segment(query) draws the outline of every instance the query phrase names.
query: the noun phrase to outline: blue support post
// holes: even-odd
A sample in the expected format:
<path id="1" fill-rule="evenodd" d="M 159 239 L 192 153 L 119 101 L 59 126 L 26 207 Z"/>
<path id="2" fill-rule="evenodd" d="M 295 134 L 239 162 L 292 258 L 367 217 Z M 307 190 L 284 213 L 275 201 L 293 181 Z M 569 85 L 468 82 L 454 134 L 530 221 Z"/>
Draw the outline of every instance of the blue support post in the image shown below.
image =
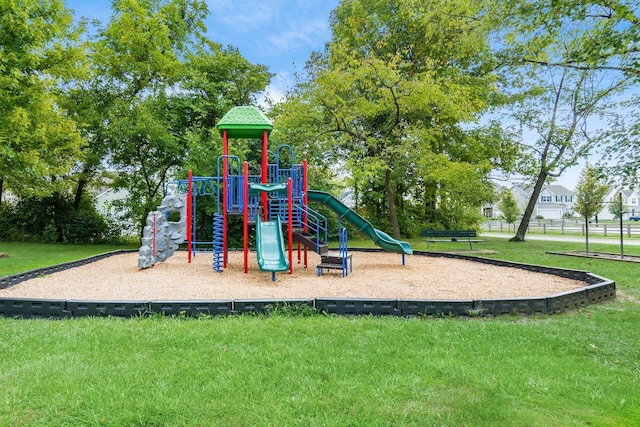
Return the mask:
<path id="1" fill-rule="evenodd" d="M 341 220 L 339 218 L 338 222 L 339 234 L 339 250 L 342 266 L 342 277 L 346 277 L 349 273 L 349 269 L 353 267 L 349 265 L 348 244 L 348 233 L 346 228 L 342 226 Z"/>

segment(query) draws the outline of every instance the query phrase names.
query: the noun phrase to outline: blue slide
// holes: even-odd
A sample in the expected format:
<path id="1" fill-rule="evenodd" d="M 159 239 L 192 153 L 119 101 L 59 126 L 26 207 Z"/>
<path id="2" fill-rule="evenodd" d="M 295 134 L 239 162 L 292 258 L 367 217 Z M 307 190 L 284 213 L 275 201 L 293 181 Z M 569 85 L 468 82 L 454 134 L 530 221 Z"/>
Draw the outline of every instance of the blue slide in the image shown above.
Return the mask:
<path id="1" fill-rule="evenodd" d="M 256 220 L 256 249 L 258 265 L 260 270 L 273 272 L 272 278 L 275 282 L 275 272 L 289 271 L 289 263 L 284 248 L 284 243 L 281 223 L 280 219 L 277 215 L 275 221 L 262 221 L 257 215 Z"/>
<path id="2" fill-rule="evenodd" d="M 397 240 L 380 230 L 374 228 L 371 223 L 354 211 L 345 205 L 339 200 L 329 193 L 318 191 L 308 190 L 308 197 L 309 201 L 315 201 L 323 204 L 332 210 L 341 218 L 347 221 L 374 241 L 375 244 L 388 251 L 410 255 L 413 253 L 411 245 L 407 242 Z"/>

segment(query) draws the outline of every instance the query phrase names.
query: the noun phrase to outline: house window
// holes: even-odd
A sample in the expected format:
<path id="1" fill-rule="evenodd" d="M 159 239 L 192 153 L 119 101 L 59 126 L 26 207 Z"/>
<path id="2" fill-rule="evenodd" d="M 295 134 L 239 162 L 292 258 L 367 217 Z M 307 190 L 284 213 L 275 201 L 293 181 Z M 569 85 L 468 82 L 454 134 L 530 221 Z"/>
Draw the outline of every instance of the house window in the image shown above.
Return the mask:
<path id="1" fill-rule="evenodd" d="M 555 197 L 555 201 L 558 202 L 562 202 L 562 196 L 556 195 Z"/>
<path id="2" fill-rule="evenodd" d="M 572 196 L 570 195 L 569 195 L 565 196 L 566 203 L 567 202 L 572 202 Z"/>
<path id="3" fill-rule="evenodd" d="M 637 202 L 636 198 L 632 198 L 631 200 L 631 204 L 634 205 L 638 204 L 637 203 Z"/>
<path id="4" fill-rule="evenodd" d="M 541 198 L 541 202 L 544 203 L 551 203 L 552 199 L 553 198 L 549 195 L 542 195 Z"/>

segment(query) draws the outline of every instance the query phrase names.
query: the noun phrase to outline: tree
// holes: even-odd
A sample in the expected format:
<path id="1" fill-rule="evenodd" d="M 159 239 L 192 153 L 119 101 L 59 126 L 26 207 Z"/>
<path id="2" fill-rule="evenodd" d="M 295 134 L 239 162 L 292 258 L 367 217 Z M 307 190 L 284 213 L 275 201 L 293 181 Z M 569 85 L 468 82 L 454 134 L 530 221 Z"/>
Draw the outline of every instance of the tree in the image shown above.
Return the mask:
<path id="1" fill-rule="evenodd" d="M 637 83 L 640 75 L 640 36 L 637 1 L 633 0 L 594 1 L 584 0 L 558 0 L 550 8 L 548 3 L 525 0 L 512 0 L 493 4 L 497 9 L 492 14 L 505 22 L 497 33 L 496 44 L 504 40 L 500 55 L 506 65 L 522 86 L 534 89 L 540 84 L 531 77 L 539 77 L 542 72 L 551 73 L 546 90 L 550 95 L 545 112 L 550 111 L 547 121 L 530 121 L 539 112 L 526 107 L 517 118 L 519 123 L 537 124 L 537 130 L 542 142 L 530 147 L 536 150 L 529 158 L 529 175 L 533 178 L 534 190 L 518 230 L 512 240 L 522 242 L 539 192 L 546 180 L 560 174 L 580 157 L 586 157 L 601 139 L 593 130 L 593 121 L 612 112 L 614 108 L 605 104 Z M 563 109 L 569 113 L 564 115 L 567 122 L 560 124 Z M 580 141 L 575 137 L 581 133 Z"/>
<path id="2" fill-rule="evenodd" d="M 587 165 L 583 171 L 580 179 L 576 188 L 576 199 L 574 205 L 574 211 L 583 217 L 587 220 L 596 215 L 604 208 L 606 194 L 610 191 L 608 185 L 603 183 L 595 167 Z"/>
<path id="3" fill-rule="evenodd" d="M 505 24 L 498 40 L 507 40 L 501 55 L 510 66 L 538 69 L 570 70 L 575 74 L 587 74 L 593 82 L 600 80 L 600 87 L 608 86 L 612 91 L 597 102 L 601 117 L 611 115 L 621 109 L 612 102 L 609 108 L 603 108 L 604 102 L 637 86 L 640 80 L 640 30 L 639 5 L 637 0 L 557 0 L 551 8 L 548 3 L 525 0 L 512 0 L 504 2 L 496 2 L 497 9 L 494 15 L 503 19 Z M 634 159 L 632 145 L 627 137 L 633 135 L 633 122 L 617 120 L 608 126 L 611 130 L 600 135 L 590 132 L 580 146 L 586 155 L 597 144 L 609 143 L 607 158 L 618 157 L 613 173 L 622 173 L 627 179 L 634 175 L 638 164 Z M 526 224 L 522 224 L 513 240 L 523 240 Z M 583 121 L 580 131 L 585 131 L 587 121 Z M 625 157 L 626 153 L 631 153 L 631 157 Z M 526 209 L 525 218 L 529 217 Z"/>
<path id="4" fill-rule="evenodd" d="M 592 131 L 589 124 L 607 109 L 606 101 L 625 87 L 626 79 L 622 81 L 604 82 L 600 72 L 591 70 L 575 70 L 570 68 L 546 69 L 550 80 L 538 82 L 544 90 L 541 95 L 528 98 L 513 109 L 512 116 L 523 130 L 523 138 L 522 145 L 527 155 L 522 158 L 521 169 L 526 176 L 532 177 L 534 183 L 532 193 L 517 231 L 511 241 L 523 241 L 528 225 L 542 188 L 548 180 L 562 175 L 566 169 L 577 164 L 579 160 L 587 157 L 596 144 L 598 130 Z"/>
<path id="5" fill-rule="evenodd" d="M 609 206 L 609 211 L 613 216 L 614 219 L 620 219 L 623 215 L 623 214 L 628 212 L 629 208 L 626 204 L 623 203 L 621 198 L 617 197 L 615 199 L 610 201 Z"/>
<path id="6" fill-rule="evenodd" d="M 500 39 L 508 41 L 509 48 L 505 53 L 512 61 L 555 68 L 559 67 L 580 70 L 605 70 L 617 72 L 627 77 L 640 78 L 640 12 L 638 0 L 554 0 L 552 7 L 548 3 L 528 0 L 495 1 L 493 16 L 502 21 Z M 559 43 L 565 47 L 564 56 L 549 56 L 547 48 Z"/>
<path id="7" fill-rule="evenodd" d="M 511 224 L 515 222 L 519 217 L 521 212 L 516 200 L 512 192 L 507 189 L 503 189 L 500 196 L 499 208 L 502 213 L 507 224 Z"/>
<path id="8" fill-rule="evenodd" d="M 620 103 L 620 108 L 610 115 L 607 122 L 607 129 L 602 136 L 602 140 L 605 147 L 600 167 L 608 176 L 615 176 L 619 182 L 632 188 L 638 188 L 640 181 L 640 119 L 640 97 L 636 94 Z"/>
<path id="9" fill-rule="evenodd" d="M 311 77 L 301 88 L 304 101 L 293 101 L 305 108 L 304 117 L 313 121 L 318 139 L 329 143 L 344 167 L 348 169 L 363 207 L 379 222 L 387 219 L 395 237 L 400 237 L 402 224 L 422 222 L 427 215 L 430 221 L 447 221 L 450 227 L 478 220 L 481 203 L 491 197 L 491 186 L 487 177 L 490 170 L 514 151 L 497 132 L 497 127 L 482 130 L 472 126 L 494 101 L 497 77 L 485 26 L 479 16 L 479 3 L 462 1 L 438 1 L 426 6 L 410 0 L 375 2 L 348 0 L 341 3 L 331 14 L 332 39 L 324 53 L 313 55 L 308 65 Z M 411 218 L 410 199 L 423 206 L 419 219 Z M 470 214 L 457 219 L 445 212 L 455 206 Z M 442 213 L 438 219 L 434 211 L 439 203 Z"/>
<path id="10" fill-rule="evenodd" d="M 82 75 L 84 71 L 84 48 L 79 38 L 83 31 L 83 26 L 73 27 L 71 13 L 60 0 L 41 1 L 35 0 L 25 0 L 17 2 L 12 1 L 0 3 L 0 67 L 2 71 L 0 79 L 0 152 L 0 202 L 4 188 L 19 196 L 51 194 L 57 186 L 60 177 L 70 171 L 83 142 L 73 121 L 67 117 L 59 102 L 63 85 L 71 79 Z"/>
<path id="11" fill-rule="evenodd" d="M 205 1 L 199 0 L 117 0 L 113 2 L 113 15 L 107 25 L 99 31 L 94 47 L 94 60 L 96 64 L 95 86 L 107 93 L 103 121 L 93 123 L 93 133 L 103 139 L 110 166 L 118 170 L 114 186 L 128 189 L 129 197 L 116 203 L 134 223 L 142 224 L 147 213 L 157 206 L 164 192 L 164 184 L 186 166 L 206 165 L 208 174 L 215 165 L 215 156 L 221 151 L 211 141 L 218 136 L 213 131 L 217 119 L 236 103 L 250 103 L 253 95 L 269 83 L 270 75 L 264 66 L 255 66 L 249 63 L 233 48 L 225 49 L 205 38 L 204 18 L 208 12 Z M 197 159 L 197 155 L 206 155 L 205 160 Z"/>

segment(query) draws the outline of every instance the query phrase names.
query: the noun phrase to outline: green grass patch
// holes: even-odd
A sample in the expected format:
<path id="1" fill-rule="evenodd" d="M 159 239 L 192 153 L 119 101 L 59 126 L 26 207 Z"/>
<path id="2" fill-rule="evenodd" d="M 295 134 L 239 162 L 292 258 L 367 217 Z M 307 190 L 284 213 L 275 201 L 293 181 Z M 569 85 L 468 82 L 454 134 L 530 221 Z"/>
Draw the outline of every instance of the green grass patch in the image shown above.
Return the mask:
<path id="1" fill-rule="evenodd" d="M 113 245 L 70 245 L 12 242 L 0 242 L 0 253 L 6 253 L 7 257 L 0 257 L 0 277 L 27 271 L 38 268 L 49 266 L 80 259 L 107 252 L 114 251 L 120 249 L 133 249 L 134 247 L 119 246 Z"/>
<path id="2" fill-rule="evenodd" d="M 3 398 L 0 402 L 0 424 L 9 426 L 120 425 L 279 425 L 631 425 L 640 418 L 640 390 L 635 385 L 640 379 L 640 337 L 629 332 L 640 322 L 638 311 L 627 315 L 610 307 L 603 306 L 564 316 L 478 320 L 314 317 L 246 316 L 198 320 L 155 318 L 127 320 L 109 319 L 76 319 L 64 321 L 0 320 Z"/>
<path id="3" fill-rule="evenodd" d="M 488 239 L 478 247 L 495 251 L 487 256 L 514 261 L 587 270 L 617 281 L 619 299 L 557 316 L 510 316 L 488 319 L 338 317 L 317 315 L 305 311 L 277 310 L 272 316 L 251 315 L 194 319 L 155 316 L 135 319 L 83 318 L 58 321 L 0 319 L 0 426 L 99 426 L 310 425 L 523 426 L 637 425 L 640 418 L 640 335 L 636 333 L 640 318 L 640 267 L 635 264 L 550 255 L 547 250 L 580 250 L 580 244 L 536 241 L 510 243 L 503 239 Z M 82 259 L 101 248 L 76 247 Z M 15 253 L 14 244 L 1 244 L 0 252 Z M 32 258 L 37 258 L 42 248 L 32 247 Z"/>

